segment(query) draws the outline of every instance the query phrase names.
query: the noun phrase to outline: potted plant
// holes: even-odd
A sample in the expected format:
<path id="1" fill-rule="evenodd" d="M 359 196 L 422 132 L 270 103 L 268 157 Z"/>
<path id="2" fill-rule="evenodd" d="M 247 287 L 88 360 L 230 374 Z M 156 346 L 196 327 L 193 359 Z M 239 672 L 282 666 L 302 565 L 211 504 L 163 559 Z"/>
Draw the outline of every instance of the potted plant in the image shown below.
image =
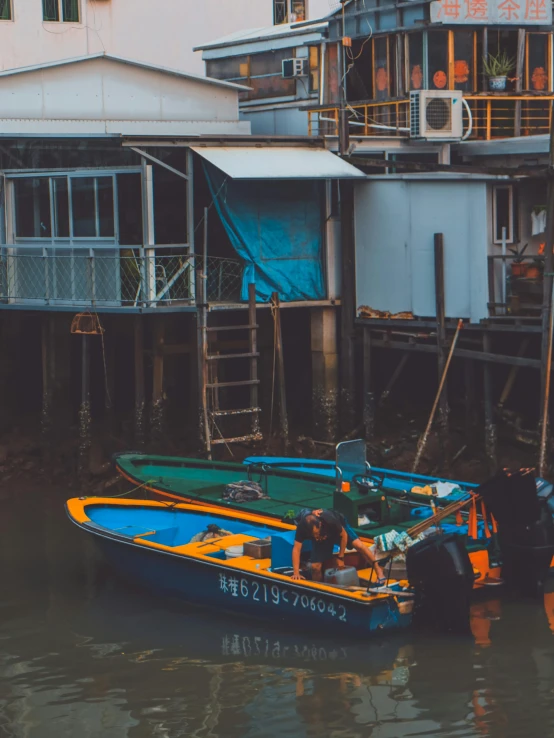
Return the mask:
<path id="1" fill-rule="evenodd" d="M 493 91 L 504 91 L 506 87 L 508 75 L 514 68 L 515 62 L 513 58 L 508 56 L 507 52 L 500 52 L 496 55 L 488 55 L 483 58 L 483 64 L 484 74 L 488 77 L 489 89 Z"/>
<path id="2" fill-rule="evenodd" d="M 528 264 L 523 262 L 524 256 L 524 252 L 526 251 L 528 244 L 526 243 L 521 250 L 516 249 L 509 249 L 510 252 L 514 254 L 514 258 L 511 263 L 511 269 L 512 277 L 526 277 L 528 269 Z"/>

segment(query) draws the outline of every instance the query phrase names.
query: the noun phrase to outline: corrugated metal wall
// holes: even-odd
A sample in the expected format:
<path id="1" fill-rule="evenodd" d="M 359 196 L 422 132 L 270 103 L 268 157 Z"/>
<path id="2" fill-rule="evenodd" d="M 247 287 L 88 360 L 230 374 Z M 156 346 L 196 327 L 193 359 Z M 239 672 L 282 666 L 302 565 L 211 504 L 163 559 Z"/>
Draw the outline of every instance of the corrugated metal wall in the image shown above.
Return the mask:
<path id="1" fill-rule="evenodd" d="M 435 316 L 435 306 L 433 239 L 435 233 L 444 233 L 446 313 L 450 318 L 468 318 L 474 323 L 486 317 L 488 296 L 487 271 L 488 232 L 487 227 L 487 183 L 483 181 L 406 179 L 395 178 L 388 180 L 382 179 L 356 183 L 355 192 L 356 271 L 357 306 L 367 305 L 375 309 L 393 312 L 410 311 L 420 317 Z"/>

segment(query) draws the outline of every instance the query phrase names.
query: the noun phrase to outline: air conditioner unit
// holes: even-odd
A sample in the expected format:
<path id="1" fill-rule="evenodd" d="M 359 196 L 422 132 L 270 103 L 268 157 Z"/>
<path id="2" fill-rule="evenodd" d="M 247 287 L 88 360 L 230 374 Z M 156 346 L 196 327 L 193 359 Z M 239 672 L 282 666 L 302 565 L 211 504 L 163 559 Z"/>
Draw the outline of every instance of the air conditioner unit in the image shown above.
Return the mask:
<path id="1" fill-rule="evenodd" d="M 419 90 L 410 92 L 410 138 L 432 140 L 458 140 L 462 138 L 463 132 L 463 112 L 462 93 L 458 91 L 446 90 Z"/>
<path id="2" fill-rule="evenodd" d="M 282 60 L 282 78 L 292 78 L 308 76 L 308 59 L 304 58 L 293 58 Z"/>

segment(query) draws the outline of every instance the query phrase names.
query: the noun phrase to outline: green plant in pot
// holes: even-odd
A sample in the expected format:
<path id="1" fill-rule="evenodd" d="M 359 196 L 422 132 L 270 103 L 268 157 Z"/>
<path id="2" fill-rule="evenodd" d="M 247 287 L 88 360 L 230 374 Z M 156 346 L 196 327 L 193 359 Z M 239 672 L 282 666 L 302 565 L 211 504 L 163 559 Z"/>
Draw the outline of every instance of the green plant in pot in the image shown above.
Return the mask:
<path id="1" fill-rule="evenodd" d="M 490 91 L 504 91 L 506 88 L 508 76 L 515 66 L 515 60 L 505 52 L 500 52 L 495 55 L 488 55 L 483 58 L 483 64 L 484 74 L 488 77 L 489 87 Z"/>
<path id="2" fill-rule="evenodd" d="M 508 249 L 513 254 L 515 258 L 511 261 L 511 271 L 513 277 L 523 277 L 527 276 L 528 264 L 523 262 L 525 252 L 527 248 L 528 244 L 526 243 L 521 250 L 516 249 Z"/>

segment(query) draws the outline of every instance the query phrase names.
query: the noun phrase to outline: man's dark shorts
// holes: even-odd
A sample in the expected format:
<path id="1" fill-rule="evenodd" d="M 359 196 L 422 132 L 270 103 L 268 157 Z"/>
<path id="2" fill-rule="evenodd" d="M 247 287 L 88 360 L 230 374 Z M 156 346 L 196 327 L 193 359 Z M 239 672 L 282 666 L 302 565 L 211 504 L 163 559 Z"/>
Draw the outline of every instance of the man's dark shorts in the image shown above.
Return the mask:
<path id="1" fill-rule="evenodd" d="M 312 540 L 312 549 L 310 559 L 312 563 L 323 563 L 333 557 L 333 553 L 334 543 L 330 540 L 326 540 L 318 541 Z M 359 538 L 359 535 L 351 528 L 349 524 L 345 522 L 343 526 L 348 536 L 347 544 L 347 548 L 351 548 L 353 541 Z"/>

